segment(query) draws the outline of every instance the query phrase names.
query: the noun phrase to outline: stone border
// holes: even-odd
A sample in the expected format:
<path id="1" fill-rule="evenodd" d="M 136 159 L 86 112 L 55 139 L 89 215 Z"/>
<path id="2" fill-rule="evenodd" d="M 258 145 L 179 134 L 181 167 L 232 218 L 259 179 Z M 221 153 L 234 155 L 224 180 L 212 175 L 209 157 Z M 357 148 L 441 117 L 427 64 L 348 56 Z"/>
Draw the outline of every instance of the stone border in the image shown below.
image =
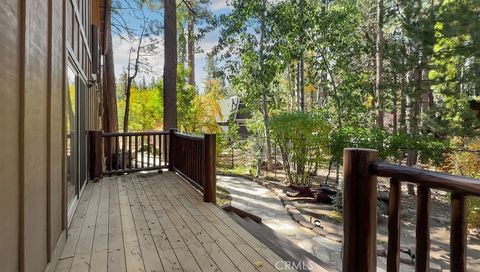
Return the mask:
<path id="1" fill-rule="evenodd" d="M 244 178 L 252 181 L 270 190 L 282 203 L 284 207 L 292 219 L 296 222 L 301 226 L 310 230 L 323 237 L 338 243 L 342 243 L 342 240 L 338 239 L 333 239 L 327 236 L 333 236 L 321 228 L 309 222 L 303 217 L 301 212 L 297 208 L 287 195 L 282 191 L 273 187 L 272 182 L 247 175 L 242 175 L 231 173 L 227 173 L 217 172 L 218 176 L 219 175 Z"/>

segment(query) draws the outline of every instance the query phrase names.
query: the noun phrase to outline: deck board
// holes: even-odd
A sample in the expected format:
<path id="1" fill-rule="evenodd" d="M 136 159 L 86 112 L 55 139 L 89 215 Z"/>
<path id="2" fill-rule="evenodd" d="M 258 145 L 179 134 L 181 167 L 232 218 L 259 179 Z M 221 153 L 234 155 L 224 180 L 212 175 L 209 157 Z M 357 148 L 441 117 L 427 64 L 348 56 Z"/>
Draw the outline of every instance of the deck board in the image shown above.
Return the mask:
<path id="1" fill-rule="evenodd" d="M 206 272 L 223 271 L 258 271 L 265 272 L 276 271 L 275 262 L 283 260 L 237 224 L 220 208 L 210 203 L 204 203 L 200 194 L 181 178 L 172 172 L 168 172 L 161 174 L 133 174 L 105 178 L 98 183 L 87 185 L 72 222 L 71 235 L 57 267 L 57 271 L 178 271 Z"/>

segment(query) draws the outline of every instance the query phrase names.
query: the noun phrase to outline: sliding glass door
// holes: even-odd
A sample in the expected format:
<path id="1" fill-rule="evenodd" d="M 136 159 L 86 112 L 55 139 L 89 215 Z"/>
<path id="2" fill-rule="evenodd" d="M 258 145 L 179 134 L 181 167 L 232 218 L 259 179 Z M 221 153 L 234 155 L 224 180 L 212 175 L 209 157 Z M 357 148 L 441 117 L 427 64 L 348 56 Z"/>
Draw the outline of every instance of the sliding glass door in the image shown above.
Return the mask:
<path id="1" fill-rule="evenodd" d="M 66 180 L 67 202 L 68 217 L 69 221 L 73 214 L 76 205 L 78 201 L 78 190 L 77 186 L 78 182 L 78 148 L 77 117 L 77 94 L 78 90 L 77 85 L 77 76 L 74 70 L 70 67 L 67 68 L 67 78 L 68 86 L 66 92 L 66 154 Z"/>
<path id="2" fill-rule="evenodd" d="M 66 91 L 66 140 L 66 169 L 67 173 L 66 178 L 67 204 L 69 222 L 73 215 L 77 203 L 83 188 L 87 181 L 87 145 L 86 122 L 86 100 L 87 86 L 84 80 L 78 74 L 75 69 L 69 66 L 67 69 L 67 77 L 68 87 Z"/>

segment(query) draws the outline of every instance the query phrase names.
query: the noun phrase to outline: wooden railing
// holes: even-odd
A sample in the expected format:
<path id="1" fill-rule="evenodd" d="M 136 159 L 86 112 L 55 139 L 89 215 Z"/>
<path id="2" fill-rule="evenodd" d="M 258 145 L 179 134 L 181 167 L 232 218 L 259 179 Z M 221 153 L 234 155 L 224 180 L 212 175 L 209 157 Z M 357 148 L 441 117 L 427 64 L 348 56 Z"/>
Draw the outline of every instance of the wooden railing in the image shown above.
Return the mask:
<path id="1" fill-rule="evenodd" d="M 178 133 L 173 129 L 169 131 L 143 132 L 107 133 L 96 131 L 90 132 L 90 178 L 93 179 L 108 176 L 134 172 L 167 169 L 178 173 L 203 193 L 205 201 L 216 203 L 216 175 L 215 171 L 216 161 L 216 134 L 207 134 L 203 136 L 195 136 Z"/>
<path id="2" fill-rule="evenodd" d="M 466 271 L 467 226 L 465 200 L 465 196 L 480 196 L 480 180 L 445 174 L 409 167 L 390 164 L 378 161 L 378 154 L 376 150 L 366 149 L 344 149 L 344 191 L 343 195 L 344 223 L 343 271 L 376 271 L 376 265 L 377 189 L 377 177 L 385 177 L 390 178 L 390 190 L 388 216 L 388 231 L 387 272 L 399 271 L 400 247 L 400 212 L 401 182 L 408 182 L 417 184 L 416 242 L 415 254 L 415 271 L 429 271 L 430 232 L 430 189 L 440 189 L 451 193 L 450 261 L 451 271 Z"/>
<path id="3" fill-rule="evenodd" d="M 203 136 L 195 136 L 178 133 L 174 130 L 170 130 L 170 138 L 173 139 L 170 143 L 170 148 L 171 152 L 169 168 L 171 171 L 175 171 L 181 175 L 186 179 L 194 186 L 203 192 L 205 202 L 215 202 L 216 200 L 216 181 L 215 165 L 216 151 L 216 134 L 206 134 Z"/>
<path id="4" fill-rule="evenodd" d="M 105 147 L 105 165 L 103 175 L 108 175 L 128 173 L 149 170 L 156 170 L 164 168 L 168 168 L 168 144 L 169 132 L 128 132 L 126 133 L 102 133 L 103 143 Z"/>

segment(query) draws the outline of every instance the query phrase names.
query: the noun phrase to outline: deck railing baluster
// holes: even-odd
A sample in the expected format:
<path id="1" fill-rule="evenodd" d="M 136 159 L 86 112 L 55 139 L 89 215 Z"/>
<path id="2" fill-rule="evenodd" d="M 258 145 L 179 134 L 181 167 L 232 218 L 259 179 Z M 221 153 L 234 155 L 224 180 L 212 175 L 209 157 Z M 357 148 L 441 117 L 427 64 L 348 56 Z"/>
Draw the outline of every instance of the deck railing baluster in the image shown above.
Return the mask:
<path id="1" fill-rule="evenodd" d="M 466 271 L 466 260 L 467 238 L 467 226 L 465 200 L 465 196 L 461 194 L 457 193 L 452 193 L 451 198 L 451 218 L 450 241 L 450 254 L 451 258 L 450 263 L 450 270 L 453 272 L 462 272 Z"/>
<path id="2" fill-rule="evenodd" d="M 128 155 L 127 168 L 130 169 L 132 168 L 131 161 L 132 163 L 132 147 L 131 136 L 128 136 Z"/>
<path id="3" fill-rule="evenodd" d="M 417 205 L 416 228 L 416 239 L 415 262 L 415 270 L 418 272 L 429 271 L 429 264 L 430 238 L 429 234 L 430 228 L 430 189 L 424 185 L 417 185 Z"/>
<path id="4" fill-rule="evenodd" d="M 141 167 L 144 168 L 144 154 L 145 148 L 144 141 L 144 137 L 143 135 L 139 137 L 141 137 Z"/>
<path id="5" fill-rule="evenodd" d="M 119 142 L 119 138 L 117 135 L 115 138 L 115 146 L 116 144 L 115 153 L 115 170 L 118 170 L 119 168 L 119 151 L 120 147 Z"/>
<path id="6" fill-rule="evenodd" d="M 108 168 L 107 166 L 108 171 L 112 171 L 112 146 L 111 137 L 106 137 L 107 141 L 107 156 Z"/>
<path id="7" fill-rule="evenodd" d="M 388 239 L 387 262 L 387 272 L 399 272 L 400 254 L 400 222 L 401 210 L 400 206 L 401 194 L 401 184 L 398 179 L 392 178 L 390 182 L 389 204 L 388 207 Z"/>
<path id="8" fill-rule="evenodd" d="M 150 137 L 151 136 L 147 135 L 147 167 L 150 167 L 150 146 L 151 148 L 150 143 Z"/>

